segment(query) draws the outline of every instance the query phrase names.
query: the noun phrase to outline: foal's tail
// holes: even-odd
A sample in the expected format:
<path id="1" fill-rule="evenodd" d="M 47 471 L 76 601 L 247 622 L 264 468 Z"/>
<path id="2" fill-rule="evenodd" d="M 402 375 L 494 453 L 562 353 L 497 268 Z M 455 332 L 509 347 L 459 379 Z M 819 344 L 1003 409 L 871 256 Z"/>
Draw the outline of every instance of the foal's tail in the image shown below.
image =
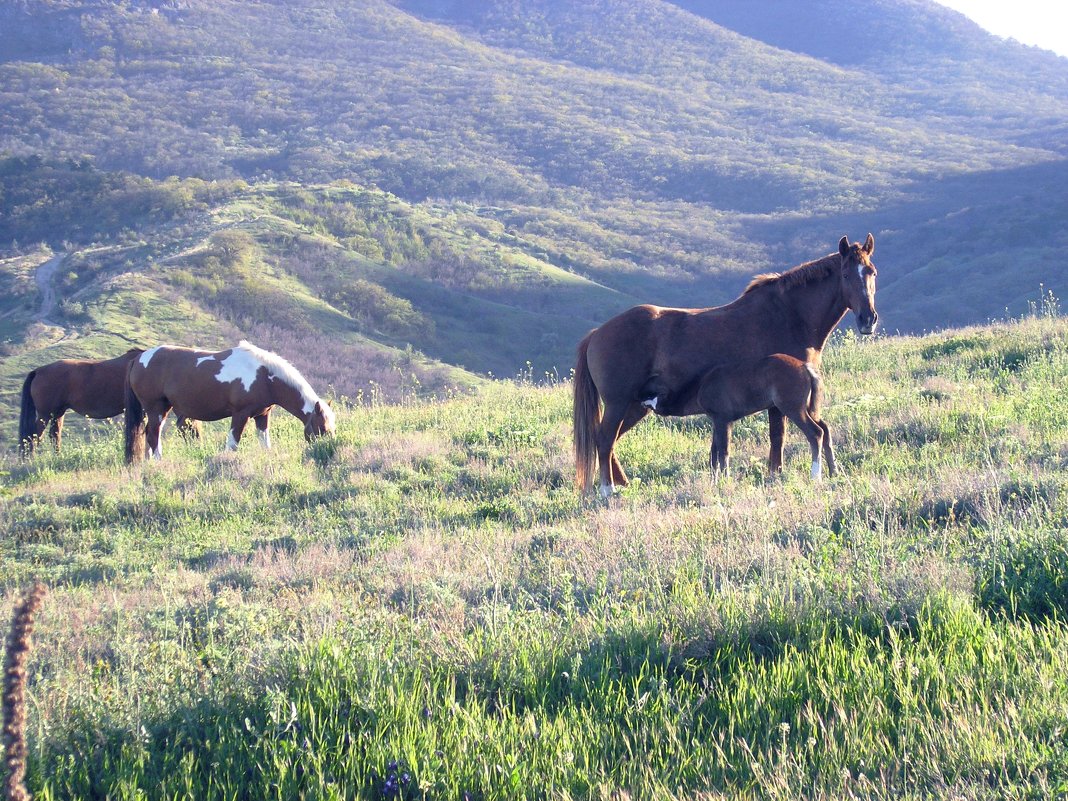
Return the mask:
<path id="1" fill-rule="evenodd" d="M 816 421 L 821 420 L 821 408 L 823 401 L 823 382 L 817 370 L 810 364 L 806 363 L 805 367 L 810 376 L 810 391 L 807 411 L 812 419 Z"/>
<path id="2" fill-rule="evenodd" d="M 584 493 L 590 488 L 593 474 L 597 465 L 597 455 L 595 439 L 595 431 L 601 420 L 600 396 L 588 370 L 587 354 L 591 333 L 579 343 L 573 382 L 573 434 L 576 469 L 576 483 L 579 490 Z"/>
<path id="3" fill-rule="evenodd" d="M 21 396 L 21 404 L 19 426 L 19 448 L 20 456 L 25 457 L 32 453 L 35 447 L 37 412 L 31 393 L 31 385 L 36 375 L 36 370 L 31 370 L 27 376 L 23 384 Z"/>
<path id="4" fill-rule="evenodd" d="M 125 382 L 124 402 L 125 458 L 127 464 L 143 460 L 145 451 L 146 438 L 145 433 L 145 414 L 142 404 L 130 385 L 129 373 L 128 371 Z"/>

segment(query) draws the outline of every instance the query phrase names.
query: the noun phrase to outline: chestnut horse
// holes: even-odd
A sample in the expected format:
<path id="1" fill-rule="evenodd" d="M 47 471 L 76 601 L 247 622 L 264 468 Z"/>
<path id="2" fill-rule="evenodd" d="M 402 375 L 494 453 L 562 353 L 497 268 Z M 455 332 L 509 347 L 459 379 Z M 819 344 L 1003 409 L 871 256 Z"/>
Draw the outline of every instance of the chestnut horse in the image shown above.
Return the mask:
<path id="1" fill-rule="evenodd" d="M 593 470 L 599 463 L 601 492 L 606 498 L 628 479 L 614 452 L 615 441 L 654 409 L 664 415 L 700 414 L 697 392 L 701 377 L 716 367 L 757 360 L 773 353 L 784 353 L 818 367 L 826 340 L 848 310 L 853 310 L 860 333 L 872 334 L 878 318 L 874 304 L 876 271 L 871 261 L 875 238 L 869 233 L 863 246 L 842 237 L 835 253 L 783 272 L 756 276 L 739 298 L 724 306 L 700 309 L 665 308 L 651 305 L 634 306 L 593 330 L 579 344 L 574 380 L 573 429 L 577 484 L 583 492 L 591 486 Z M 772 470 L 780 469 L 785 422 L 780 411 L 769 409 Z"/>
<path id="2" fill-rule="evenodd" d="M 126 379 L 125 402 L 125 446 L 127 462 L 143 459 L 146 440 L 151 456 L 161 458 L 160 432 L 166 415 L 171 409 L 185 418 L 208 421 L 232 417 L 226 449 L 235 450 L 249 418 L 254 419 L 262 446 L 270 448 L 269 415 L 276 404 L 303 421 L 306 439 L 334 432 L 335 416 L 330 406 L 317 395 L 299 372 L 288 362 L 279 356 L 243 341 L 237 347 L 217 352 L 209 352 L 174 346 L 159 346 L 146 351 L 131 363 Z"/>
<path id="3" fill-rule="evenodd" d="M 786 354 L 775 353 L 754 363 L 747 362 L 714 368 L 702 378 L 697 395 L 701 410 L 712 419 L 714 428 L 710 454 L 710 465 L 713 471 L 728 471 L 732 424 L 743 417 L 774 408 L 800 428 L 810 445 L 812 460 L 811 476 L 817 481 L 822 478 L 821 451 L 826 459 L 828 473 L 833 476 L 836 468 L 830 431 L 826 423 L 821 420 L 822 381 L 814 366 Z"/>
<path id="4" fill-rule="evenodd" d="M 122 414 L 124 407 L 124 381 L 130 362 L 144 351 L 134 347 L 121 356 L 107 360 L 84 360 L 66 359 L 50 363 L 29 372 L 22 386 L 19 431 L 19 453 L 24 457 L 32 455 L 47 426 L 55 451 L 59 451 L 65 414 L 69 410 L 96 419 L 110 418 Z M 179 419 L 179 429 L 189 436 L 200 436 L 196 422 Z"/>

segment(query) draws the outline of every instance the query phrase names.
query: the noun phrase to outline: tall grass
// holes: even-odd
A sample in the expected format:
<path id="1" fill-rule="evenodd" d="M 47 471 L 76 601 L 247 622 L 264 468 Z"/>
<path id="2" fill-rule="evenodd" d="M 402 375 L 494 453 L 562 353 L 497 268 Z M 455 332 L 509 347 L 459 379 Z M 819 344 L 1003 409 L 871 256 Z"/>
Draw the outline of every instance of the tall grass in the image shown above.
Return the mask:
<path id="1" fill-rule="evenodd" d="M 644 422 L 621 441 L 620 457 L 635 481 L 608 506 L 579 496 L 572 487 L 569 386 L 501 382 L 440 402 L 342 404 L 336 440 L 308 447 L 295 420 L 279 415 L 270 453 L 251 440 L 223 454 L 224 428 L 210 425 L 199 442 L 184 443 L 169 430 L 162 462 L 123 468 L 117 435 L 104 434 L 24 464 L 6 461 L 0 511 L 0 582 L 9 596 L 34 577 L 54 587 L 30 683 L 28 785 L 37 798 L 522 799 L 567 798 L 1053 798 L 1068 791 L 1068 630 L 1064 622 L 1068 593 L 1068 397 L 1068 323 L 1044 318 L 917 339 L 837 340 L 826 358 L 827 408 L 843 473 L 821 486 L 810 483 L 804 439 L 790 434 L 784 479 L 766 479 L 766 420 L 738 425 L 731 477 L 713 483 L 706 464 L 710 428 L 701 419 Z"/>

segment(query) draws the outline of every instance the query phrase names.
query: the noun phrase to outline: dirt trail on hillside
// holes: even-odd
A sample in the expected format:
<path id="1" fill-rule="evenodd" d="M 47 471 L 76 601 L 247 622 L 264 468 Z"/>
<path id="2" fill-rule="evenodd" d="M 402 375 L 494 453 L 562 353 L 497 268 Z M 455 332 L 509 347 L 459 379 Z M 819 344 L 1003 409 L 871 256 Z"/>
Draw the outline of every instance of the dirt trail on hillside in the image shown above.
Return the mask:
<path id="1" fill-rule="evenodd" d="M 35 274 L 35 279 L 38 289 L 41 294 L 41 306 L 34 319 L 45 324 L 60 327 L 58 323 L 48 319 L 54 312 L 57 304 L 57 296 L 53 285 L 55 276 L 66 257 L 66 254 L 57 254 L 37 267 Z"/>

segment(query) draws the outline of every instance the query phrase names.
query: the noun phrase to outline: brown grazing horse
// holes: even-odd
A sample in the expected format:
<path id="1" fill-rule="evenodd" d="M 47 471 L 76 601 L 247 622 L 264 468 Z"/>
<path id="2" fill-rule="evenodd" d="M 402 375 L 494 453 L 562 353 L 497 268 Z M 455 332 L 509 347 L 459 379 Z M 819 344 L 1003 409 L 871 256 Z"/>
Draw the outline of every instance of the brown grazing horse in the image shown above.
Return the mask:
<path id="1" fill-rule="evenodd" d="M 714 428 L 710 454 L 710 465 L 713 471 L 728 471 L 732 423 L 744 417 L 773 408 L 796 424 L 809 441 L 812 459 L 811 476 L 817 481 L 822 478 L 821 452 L 826 458 L 828 473 L 833 476 L 836 468 L 830 431 L 826 423 L 821 420 L 822 381 L 814 366 L 786 354 L 777 353 L 753 363 L 742 363 L 714 368 L 702 378 L 697 395 L 701 410 L 712 419 Z"/>
<path id="2" fill-rule="evenodd" d="M 23 457 L 32 455 L 47 426 L 55 451 L 59 451 L 65 414 L 69 410 L 96 419 L 110 418 L 122 413 L 124 408 L 124 384 L 127 371 L 132 360 L 142 353 L 141 349 L 135 348 L 118 357 L 107 360 L 60 360 L 29 371 L 22 388 L 19 433 L 19 450 Z M 199 436 L 199 429 L 195 422 L 179 419 L 179 429 L 188 436 Z"/>
<path id="3" fill-rule="evenodd" d="M 307 382 L 291 364 L 279 356 L 242 341 L 237 347 L 217 352 L 209 352 L 170 346 L 159 346 L 146 351 L 131 363 L 126 380 L 125 403 L 125 446 L 127 462 L 143 459 L 146 441 L 153 458 L 161 458 L 160 432 L 166 415 L 173 408 L 176 414 L 191 419 L 209 421 L 232 417 L 226 448 L 235 450 L 249 418 L 254 419 L 262 446 L 270 448 L 269 415 L 276 404 L 303 421 L 306 439 L 334 432 L 335 423 L 333 409 L 315 393 Z"/>
<path id="4" fill-rule="evenodd" d="M 841 238 L 837 252 L 785 272 L 756 276 L 739 298 L 724 306 L 701 309 L 666 308 L 650 305 L 634 306 L 595 329 L 580 342 L 574 380 L 573 428 L 577 483 L 583 492 L 591 486 L 594 469 L 599 465 L 601 494 L 606 497 L 628 480 L 614 452 L 615 441 L 654 409 L 664 415 L 687 415 L 701 412 L 697 392 L 701 377 L 716 367 L 741 362 L 753 362 L 773 353 L 784 353 L 819 367 L 824 343 L 848 310 L 853 310 L 860 333 L 872 334 L 878 318 L 874 305 L 876 271 L 871 261 L 875 238 L 869 233 L 863 245 Z M 781 413 L 769 409 L 772 469 L 781 468 L 781 447 L 786 424 Z"/>

